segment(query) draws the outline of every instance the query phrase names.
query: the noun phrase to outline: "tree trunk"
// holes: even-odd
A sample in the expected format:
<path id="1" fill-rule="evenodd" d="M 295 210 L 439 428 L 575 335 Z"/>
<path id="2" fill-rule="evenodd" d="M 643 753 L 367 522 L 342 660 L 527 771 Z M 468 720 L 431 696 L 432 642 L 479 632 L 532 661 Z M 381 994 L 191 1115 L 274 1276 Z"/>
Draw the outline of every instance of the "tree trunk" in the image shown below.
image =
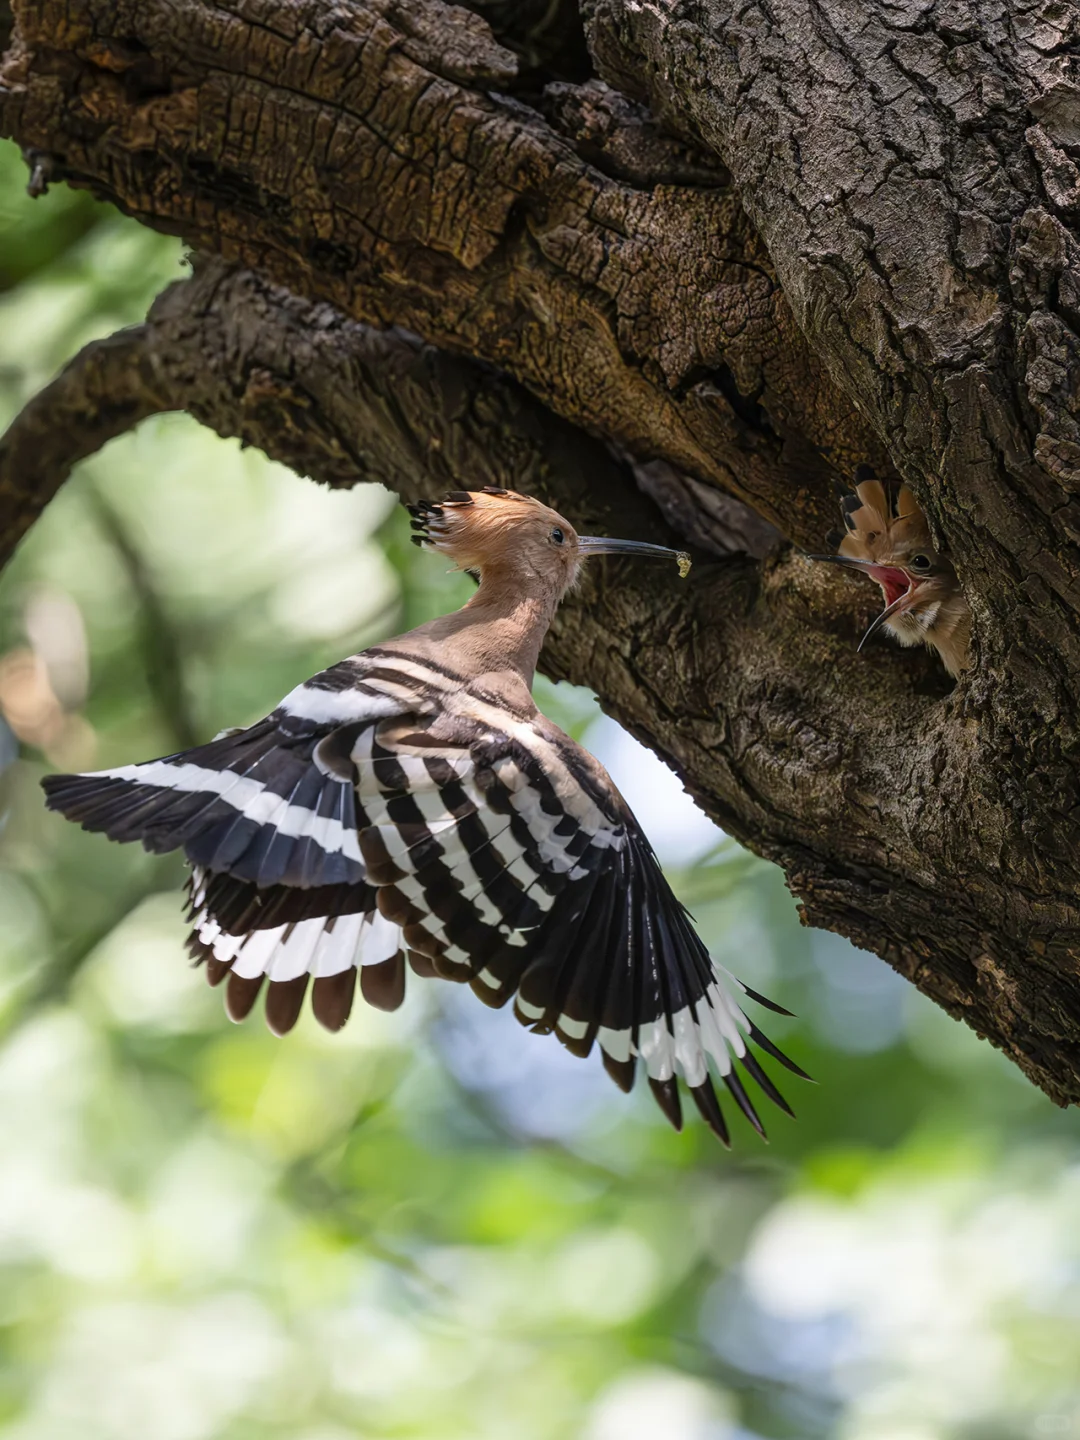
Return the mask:
<path id="1" fill-rule="evenodd" d="M 1080 167 L 1079 11 L 1056 0 L 1017 10 L 1000 0 L 727 3 L 723 0 L 604 0 L 459 8 L 431 0 L 13 0 L 14 27 L 0 74 L 0 127 L 32 153 L 39 178 L 67 179 L 215 257 L 160 299 L 144 327 L 84 353 L 16 422 L 0 450 L 0 534 L 10 547 L 79 457 L 149 410 L 179 407 L 332 485 L 379 478 L 406 494 L 494 481 L 537 492 L 589 527 L 678 537 L 701 557 L 688 586 L 612 566 L 563 608 L 544 655 L 549 673 L 592 685 L 606 708 L 674 765 L 698 801 L 730 832 L 784 868 L 806 918 L 868 946 L 1005 1051 L 1057 1102 L 1080 1099 L 1080 825 L 1077 820 L 1080 389 L 1078 382 Z M 806 562 L 791 545 L 820 549 L 834 519 L 829 482 L 863 460 L 909 481 L 957 566 L 976 619 L 976 667 L 953 688 L 928 656 L 880 646 L 856 656 L 852 641 L 872 612 L 870 590 Z M 581 19 L 598 74 L 588 78 Z"/>

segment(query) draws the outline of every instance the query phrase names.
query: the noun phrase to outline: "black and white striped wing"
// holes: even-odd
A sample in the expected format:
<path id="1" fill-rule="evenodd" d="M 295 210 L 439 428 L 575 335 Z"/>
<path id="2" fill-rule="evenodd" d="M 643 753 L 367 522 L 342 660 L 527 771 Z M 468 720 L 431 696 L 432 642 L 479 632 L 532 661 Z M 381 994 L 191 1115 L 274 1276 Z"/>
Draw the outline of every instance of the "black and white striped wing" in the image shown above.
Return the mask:
<path id="1" fill-rule="evenodd" d="M 140 840 L 153 853 L 182 849 L 194 868 L 190 885 L 191 951 L 215 984 L 226 980 L 226 1007 L 234 1020 L 246 1017 L 265 983 L 267 1019 L 278 1034 L 294 1025 L 310 982 L 314 1014 L 331 1029 L 340 1028 L 350 1012 L 358 970 L 362 994 L 371 1002 L 392 1009 L 404 994 L 404 966 L 399 929 L 380 915 L 359 848 L 359 831 L 365 822 L 348 753 L 359 730 L 406 708 L 421 712 L 435 703 L 414 672 L 397 670 L 369 654 L 340 663 L 294 690 L 272 714 L 245 730 L 228 731 L 207 744 L 154 761 L 86 775 L 58 775 L 44 780 L 49 805 L 85 827 L 120 841 Z"/>
<path id="2" fill-rule="evenodd" d="M 361 832 L 361 848 L 383 914 L 401 926 L 405 944 L 447 978 L 466 980 L 487 1004 L 502 1005 L 514 995 L 517 1018 L 536 1031 L 554 1032 L 572 1052 L 584 1056 L 598 1043 L 607 1071 L 629 1091 L 639 1059 L 663 1111 L 677 1128 L 682 1123 L 677 1078 L 682 1077 L 708 1123 L 726 1143 L 727 1129 L 708 1073 L 711 1065 L 756 1128 L 762 1124 L 734 1066 L 737 1060 L 772 1100 L 788 1108 L 749 1048 L 751 1040 L 801 1075 L 743 1013 L 739 997 L 759 998 L 715 966 L 665 879 L 647 841 L 601 766 L 542 717 L 519 724 L 476 701 L 467 715 L 418 724 L 411 718 L 384 722 L 359 734 L 352 754 L 368 827 Z"/>
<path id="3" fill-rule="evenodd" d="M 213 873 L 225 873 L 263 888 L 275 885 L 304 888 L 357 883 L 365 873 L 357 839 L 361 819 L 350 769 L 341 767 L 340 735 L 373 723 L 380 717 L 431 704 L 416 684 L 403 677 L 401 686 L 368 682 L 363 656 L 341 663 L 293 691 L 269 716 L 246 729 L 224 732 L 209 743 L 152 761 L 84 775 L 55 775 L 43 780 L 48 805 L 89 830 L 102 831 L 118 842 L 138 840 L 153 853 L 183 849 L 191 863 Z"/>

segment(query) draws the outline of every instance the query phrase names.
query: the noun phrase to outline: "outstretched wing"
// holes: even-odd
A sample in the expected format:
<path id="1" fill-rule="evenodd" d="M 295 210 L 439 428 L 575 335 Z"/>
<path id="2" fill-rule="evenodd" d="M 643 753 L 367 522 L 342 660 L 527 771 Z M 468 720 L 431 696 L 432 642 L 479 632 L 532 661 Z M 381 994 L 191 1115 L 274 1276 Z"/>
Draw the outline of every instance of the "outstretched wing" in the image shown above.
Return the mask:
<path id="1" fill-rule="evenodd" d="M 191 952 L 215 984 L 226 980 L 226 1008 L 233 1019 L 245 1018 L 265 984 L 267 1020 L 276 1033 L 285 1033 L 296 1021 L 310 981 L 314 1013 L 327 1028 L 339 1029 L 350 1013 L 359 968 L 362 994 L 372 1003 L 391 1008 L 404 997 L 404 965 L 398 929 L 379 914 L 359 849 L 359 830 L 365 822 L 349 753 L 359 731 L 410 706 L 421 713 L 434 704 L 432 688 L 408 664 L 369 652 L 330 668 L 294 690 L 273 713 L 247 729 L 226 732 L 206 745 L 146 763 L 85 775 L 57 775 L 44 780 L 48 805 L 85 827 L 121 841 L 139 840 L 153 853 L 182 849 L 194 868 L 190 884 Z"/>
<path id="2" fill-rule="evenodd" d="M 139 840 L 153 853 L 182 849 L 192 864 L 264 887 L 279 885 L 304 888 L 357 883 L 364 873 L 357 837 L 361 819 L 350 769 L 340 763 L 351 742 L 340 738 L 406 706 L 428 704 L 414 683 L 394 694 L 389 686 L 368 683 L 361 656 L 332 668 L 292 692 L 273 713 L 247 729 L 224 732 L 208 744 L 152 761 L 84 775 L 55 775 L 43 780 L 48 805 L 89 830 L 102 831 L 117 841 Z"/>
<path id="3" fill-rule="evenodd" d="M 467 714 L 418 723 L 414 717 L 382 722 L 359 735 L 352 754 L 367 822 L 360 845 L 383 914 L 401 926 L 405 944 L 447 978 L 468 981 L 481 999 L 498 1007 L 514 996 L 517 1019 L 538 1032 L 554 1032 L 573 1053 L 584 1056 L 598 1043 L 605 1067 L 622 1089 L 631 1089 L 639 1059 L 663 1111 L 677 1128 L 682 1123 L 677 1078 L 682 1077 L 705 1119 L 726 1144 L 729 1135 L 709 1075 L 711 1064 L 747 1117 L 763 1133 L 761 1122 L 734 1066 L 737 1060 L 774 1102 L 789 1109 L 749 1048 L 751 1040 L 801 1075 L 742 1012 L 740 997 L 760 998 L 715 967 L 628 808 L 601 767 L 563 733 L 539 717 L 521 725 L 496 708 L 476 702 Z"/>

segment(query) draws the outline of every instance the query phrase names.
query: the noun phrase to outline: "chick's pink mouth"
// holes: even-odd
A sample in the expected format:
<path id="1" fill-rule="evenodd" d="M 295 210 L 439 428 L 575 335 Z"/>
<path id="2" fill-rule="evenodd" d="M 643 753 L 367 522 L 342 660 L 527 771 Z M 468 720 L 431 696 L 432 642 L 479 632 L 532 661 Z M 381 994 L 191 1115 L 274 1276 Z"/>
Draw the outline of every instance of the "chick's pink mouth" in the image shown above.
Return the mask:
<path id="1" fill-rule="evenodd" d="M 873 566 L 867 568 L 867 573 L 879 584 L 885 597 L 886 605 L 890 605 L 907 592 L 912 582 L 907 573 L 902 569 L 886 566 Z"/>

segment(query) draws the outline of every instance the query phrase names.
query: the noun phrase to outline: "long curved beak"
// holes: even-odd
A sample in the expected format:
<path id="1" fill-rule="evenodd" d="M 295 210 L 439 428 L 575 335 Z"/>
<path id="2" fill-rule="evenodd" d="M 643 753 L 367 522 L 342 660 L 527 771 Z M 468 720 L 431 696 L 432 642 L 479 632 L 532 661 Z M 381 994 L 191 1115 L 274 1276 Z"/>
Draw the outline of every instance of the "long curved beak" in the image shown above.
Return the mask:
<path id="1" fill-rule="evenodd" d="M 647 542 L 615 539 L 592 536 L 578 536 L 579 553 L 585 558 L 593 556 L 609 554 L 622 554 L 663 559 L 672 559 L 677 563 L 682 579 L 687 575 L 691 566 L 690 556 L 685 552 Z"/>
<path id="2" fill-rule="evenodd" d="M 908 590 L 885 608 L 874 620 L 868 628 L 856 649 L 860 652 L 869 639 L 894 615 L 902 612 L 910 606 L 914 600 L 915 585 L 913 583 Z"/>
<path id="3" fill-rule="evenodd" d="M 891 617 L 908 609 L 915 601 L 918 582 L 910 576 L 905 576 L 908 580 L 907 588 L 876 617 L 863 636 L 857 648 L 860 652 L 869 640 Z M 900 571 L 900 567 L 884 566 L 878 563 L 842 555 L 832 554 L 828 555 L 805 555 L 806 559 L 831 563 L 861 571 L 876 580 L 879 572 Z"/>

